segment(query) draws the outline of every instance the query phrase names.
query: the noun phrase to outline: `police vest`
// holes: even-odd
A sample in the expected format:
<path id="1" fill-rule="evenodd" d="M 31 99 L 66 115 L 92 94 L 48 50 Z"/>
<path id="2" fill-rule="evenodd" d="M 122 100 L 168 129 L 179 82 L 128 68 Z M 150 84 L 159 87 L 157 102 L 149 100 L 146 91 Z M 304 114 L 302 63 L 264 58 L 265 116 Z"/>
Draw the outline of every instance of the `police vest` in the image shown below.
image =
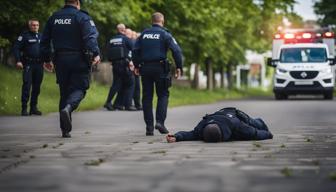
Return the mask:
<path id="1" fill-rule="evenodd" d="M 126 59 L 127 56 L 126 49 L 124 40 L 125 39 L 120 36 L 116 36 L 109 41 L 108 56 L 109 61 L 115 61 L 122 60 Z"/>
<path id="2" fill-rule="evenodd" d="M 76 15 L 81 11 L 77 10 L 72 10 L 69 14 L 69 11 L 64 9 L 59 12 L 55 13 L 53 16 L 53 20 L 51 21 L 52 29 L 52 33 L 53 43 L 57 53 L 57 51 L 76 51 L 81 52 L 84 50 L 82 50 L 84 45 L 81 34 L 81 29 L 80 25 L 76 19 Z"/>
<path id="3" fill-rule="evenodd" d="M 167 57 L 167 49 L 165 45 L 165 40 L 166 32 L 163 30 L 152 28 L 151 29 L 145 30 L 141 36 L 140 37 L 140 46 L 141 54 L 140 52 L 141 60 L 145 62 L 156 61 L 165 60 Z"/>

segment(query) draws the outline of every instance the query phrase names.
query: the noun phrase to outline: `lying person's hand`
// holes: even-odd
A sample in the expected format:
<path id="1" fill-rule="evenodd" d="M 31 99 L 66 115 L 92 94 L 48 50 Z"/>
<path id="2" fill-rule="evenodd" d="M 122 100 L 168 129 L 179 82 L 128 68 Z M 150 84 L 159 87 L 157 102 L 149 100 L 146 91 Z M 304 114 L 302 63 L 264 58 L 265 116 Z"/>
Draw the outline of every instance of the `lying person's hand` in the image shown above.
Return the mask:
<path id="1" fill-rule="evenodd" d="M 172 143 L 176 142 L 176 139 L 174 135 L 170 134 L 169 133 L 166 137 L 168 143 Z"/>

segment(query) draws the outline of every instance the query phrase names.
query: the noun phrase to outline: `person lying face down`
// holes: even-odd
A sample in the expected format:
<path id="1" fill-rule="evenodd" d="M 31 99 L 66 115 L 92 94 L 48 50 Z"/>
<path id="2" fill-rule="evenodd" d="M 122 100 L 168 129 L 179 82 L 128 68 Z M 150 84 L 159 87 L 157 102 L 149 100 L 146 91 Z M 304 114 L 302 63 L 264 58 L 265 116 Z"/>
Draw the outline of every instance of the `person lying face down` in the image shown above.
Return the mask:
<path id="1" fill-rule="evenodd" d="M 201 140 L 205 142 L 224 142 L 228 141 L 249 140 L 260 140 L 271 139 L 274 137 L 263 120 L 259 118 L 254 119 L 249 116 L 243 112 L 235 108 L 224 108 L 212 114 L 204 116 L 202 120 L 198 124 L 192 131 L 181 131 L 174 134 L 168 134 L 166 137 L 168 143 L 178 142 L 183 141 L 194 141 Z"/>

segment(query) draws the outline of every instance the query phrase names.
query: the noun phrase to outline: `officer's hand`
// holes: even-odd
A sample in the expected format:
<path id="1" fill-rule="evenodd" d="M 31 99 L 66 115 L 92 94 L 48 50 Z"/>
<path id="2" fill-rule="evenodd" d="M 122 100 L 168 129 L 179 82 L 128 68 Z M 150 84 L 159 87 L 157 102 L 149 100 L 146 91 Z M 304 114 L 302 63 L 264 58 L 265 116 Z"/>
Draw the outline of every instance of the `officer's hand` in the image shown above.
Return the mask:
<path id="1" fill-rule="evenodd" d="M 138 76 L 140 75 L 139 68 L 134 68 L 134 74 Z"/>
<path id="2" fill-rule="evenodd" d="M 129 69 L 132 71 L 136 70 L 135 69 L 135 67 L 132 61 L 130 61 L 129 64 Z"/>
<path id="3" fill-rule="evenodd" d="M 54 67 L 53 63 L 49 62 L 46 63 L 45 62 L 43 66 L 45 70 L 51 73 L 53 72 L 54 68 Z"/>
<path id="4" fill-rule="evenodd" d="M 175 72 L 175 78 L 177 79 L 181 77 L 181 72 L 182 74 L 181 69 L 177 68 Z"/>
<path id="5" fill-rule="evenodd" d="M 170 134 L 169 133 L 166 137 L 166 139 L 168 143 L 172 143 L 176 142 L 176 139 L 174 135 Z"/>
<path id="6" fill-rule="evenodd" d="M 101 59 L 99 55 L 97 55 L 93 60 L 92 64 L 94 65 L 98 65 L 101 61 Z"/>
<path id="7" fill-rule="evenodd" d="M 18 62 L 17 61 L 16 66 L 18 69 L 23 69 L 23 65 L 22 62 Z"/>

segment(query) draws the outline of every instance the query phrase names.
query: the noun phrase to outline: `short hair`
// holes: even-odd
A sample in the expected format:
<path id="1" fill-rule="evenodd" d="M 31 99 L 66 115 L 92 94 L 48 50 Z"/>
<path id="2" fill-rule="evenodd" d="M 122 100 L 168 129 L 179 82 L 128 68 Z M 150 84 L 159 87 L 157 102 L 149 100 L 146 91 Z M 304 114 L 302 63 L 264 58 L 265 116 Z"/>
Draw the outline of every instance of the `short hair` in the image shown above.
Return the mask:
<path id="1" fill-rule="evenodd" d="M 30 18 L 32 19 L 29 19 L 27 23 L 29 24 L 27 25 L 30 25 L 32 21 L 33 22 L 38 22 L 39 24 L 39 20 L 35 18 Z"/>
<path id="2" fill-rule="evenodd" d="M 219 142 L 222 140 L 222 133 L 219 126 L 216 124 L 210 124 L 206 125 L 203 131 L 203 134 L 204 142 L 208 142 L 212 143 Z"/>
<path id="3" fill-rule="evenodd" d="M 121 23 L 117 25 L 116 28 L 119 33 L 125 33 L 126 28 L 125 24 Z"/>
<path id="4" fill-rule="evenodd" d="M 155 12 L 152 16 L 152 23 L 159 23 L 163 21 L 164 21 L 164 15 L 163 14 L 159 12 Z"/>
<path id="5" fill-rule="evenodd" d="M 65 4 L 73 4 L 79 1 L 77 0 L 65 0 Z"/>

